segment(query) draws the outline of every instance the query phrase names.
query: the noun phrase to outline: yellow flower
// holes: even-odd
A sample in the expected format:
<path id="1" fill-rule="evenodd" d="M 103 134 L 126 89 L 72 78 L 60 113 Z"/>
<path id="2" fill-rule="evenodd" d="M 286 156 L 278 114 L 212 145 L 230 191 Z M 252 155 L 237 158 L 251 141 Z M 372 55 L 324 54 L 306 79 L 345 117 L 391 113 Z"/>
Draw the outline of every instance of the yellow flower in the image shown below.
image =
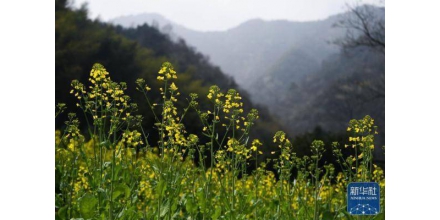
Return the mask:
<path id="1" fill-rule="evenodd" d="M 172 92 L 173 91 L 176 91 L 177 89 L 177 88 L 176 84 L 172 83 L 171 84 L 170 88 Z"/>
<path id="2" fill-rule="evenodd" d="M 166 67 L 162 67 L 158 73 L 160 74 L 164 74 L 166 70 Z"/>

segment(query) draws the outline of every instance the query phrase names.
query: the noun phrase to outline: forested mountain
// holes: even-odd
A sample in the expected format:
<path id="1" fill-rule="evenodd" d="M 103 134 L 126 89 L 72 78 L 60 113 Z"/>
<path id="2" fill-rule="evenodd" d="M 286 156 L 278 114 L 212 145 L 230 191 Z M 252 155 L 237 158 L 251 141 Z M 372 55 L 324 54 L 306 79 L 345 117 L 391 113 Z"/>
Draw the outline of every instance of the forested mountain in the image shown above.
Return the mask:
<path id="1" fill-rule="evenodd" d="M 144 23 L 154 24 L 163 32 L 175 39 L 182 38 L 185 42 L 210 58 L 211 62 L 219 66 L 227 74 L 234 77 L 237 83 L 252 94 L 257 91 L 253 82 L 269 74 L 274 65 L 278 65 L 286 58 L 286 54 L 298 55 L 300 53 L 306 53 L 318 66 L 330 56 L 339 53 L 340 47 L 331 43 L 345 36 L 345 28 L 334 28 L 335 24 L 348 16 L 350 12 L 335 15 L 323 20 L 303 22 L 297 22 L 281 20 L 267 21 L 259 19 L 250 20 L 226 31 L 210 31 L 206 32 L 194 31 L 167 19 L 160 15 L 147 13 L 136 15 L 118 17 L 109 22 L 126 27 L 135 27 Z M 379 16 L 384 16 L 384 9 L 373 6 L 362 6 L 372 8 L 373 12 Z M 310 64 L 306 62 L 304 66 L 291 66 L 297 68 L 303 69 Z M 305 71 L 311 72 L 317 68 L 312 68 Z M 256 100 L 258 102 L 265 102 L 266 100 Z M 301 52 L 290 52 L 297 49 Z"/>
<path id="2" fill-rule="evenodd" d="M 375 119 L 381 134 L 380 143 L 384 143 L 385 119 L 385 61 L 384 56 L 368 49 L 364 48 L 344 53 L 338 54 L 325 60 L 318 70 L 305 77 L 299 82 L 294 82 L 285 94 L 284 105 L 274 112 L 276 112 L 282 115 L 288 115 L 286 122 L 293 133 L 297 130 L 301 130 L 311 131 L 314 127 L 319 126 L 326 130 L 343 130 L 346 126 L 346 122 L 353 118 L 360 118 L 364 115 L 370 115 Z"/>
<path id="3" fill-rule="evenodd" d="M 154 16 L 148 16 L 148 14 L 134 16 L 127 16 L 114 19 L 110 22 L 117 24 L 132 26 L 144 23 L 156 23 L 166 33 L 183 38 L 189 45 L 193 46 L 199 51 L 209 56 L 210 60 L 221 67 L 226 74 L 233 76 L 238 84 L 251 92 L 252 90 L 250 81 L 263 75 L 275 63 L 293 48 L 305 50 L 318 62 L 320 62 L 329 55 L 338 51 L 338 47 L 327 42 L 334 40 L 343 35 L 342 31 L 331 27 L 338 20 L 338 16 L 334 16 L 322 21 L 305 22 L 277 21 L 265 21 L 258 19 L 248 21 L 236 27 L 226 31 L 217 31 L 203 32 L 193 31 L 172 22 L 162 17 Z"/>
<path id="4" fill-rule="evenodd" d="M 229 88 L 239 88 L 244 97 L 247 110 L 253 106 L 250 101 L 266 106 L 277 119 L 273 119 L 263 107 L 259 106 L 261 118 L 254 134 L 268 142 L 275 131 L 282 128 L 279 124 L 292 136 L 302 135 L 297 143 L 306 153 L 309 142 L 316 138 L 327 139 L 334 134 L 344 134 L 347 123 L 350 119 L 371 115 L 379 127 L 379 146 L 385 143 L 384 78 L 385 61 L 383 54 L 365 47 L 346 50 L 331 42 L 345 37 L 345 29 L 333 27 L 338 22 L 350 13 L 332 16 L 322 21 L 300 22 L 251 20 L 227 31 L 209 32 L 194 31 L 172 22 L 157 14 L 146 14 L 122 17 L 112 20 L 110 24 L 88 19 L 86 9 L 72 10 L 66 6 L 66 1 L 57 1 L 56 22 L 56 102 L 68 102 L 72 106 L 72 99 L 68 99 L 69 84 L 72 79 L 79 79 L 85 83 L 93 63 L 99 62 L 106 66 L 114 80 L 127 82 L 129 88 L 134 88 L 134 81 L 138 78 L 145 78 L 151 85 L 153 91 L 157 91 L 155 75 L 163 60 L 172 62 L 181 76 L 178 80 L 184 97 L 191 92 L 206 94 L 209 86 L 215 84 L 225 90 Z M 151 127 L 152 122 L 145 105 L 140 104 L 140 112 L 145 113 L 146 127 Z M 144 102 L 143 98 L 134 92 L 130 94 L 137 103 Z M 383 8 L 372 7 L 373 11 L 381 17 L 384 13 Z M 198 124 L 190 124 L 188 129 L 200 129 Z M 189 120 L 198 120 L 195 115 L 189 114 Z M 63 120 L 57 120 L 57 126 L 62 126 Z M 113 26 L 112 23 L 126 26 Z"/>
<path id="5" fill-rule="evenodd" d="M 306 51 L 300 49 L 294 48 L 293 49 L 284 54 L 278 61 L 269 68 L 260 77 L 252 79 L 250 82 L 252 94 L 255 102 L 268 104 L 267 105 L 272 107 L 273 111 L 280 116 L 286 112 L 281 113 L 279 108 L 283 108 L 284 104 L 291 101 L 292 95 L 290 93 L 299 87 L 305 78 L 319 69 L 320 63 Z M 283 105 L 279 104 L 283 102 Z"/>
<path id="6" fill-rule="evenodd" d="M 197 50 L 209 56 L 210 61 L 219 66 L 227 74 L 233 77 L 239 85 L 248 91 L 252 100 L 256 103 L 266 105 L 273 115 L 277 116 L 292 136 L 314 131 L 317 126 L 328 132 L 343 133 L 347 122 L 353 118 L 360 118 L 364 115 L 368 114 L 375 118 L 380 132 L 379 144 L 383 145 L 385 141 L 385 109 L 384 105 L 385 89 L 385 63 L 384 54 L 367 47 L 362 47 L 346 50 L 342 50 L 341 46 L 333 43 L 346 37 L 347 29 L 334 26 L 348 17 L 353 16 L 353 11 L 335 15 L 323 20 L 305 22 L 250 20 L 234 28 L 224 31 L 216 31 L 202 32 L 191 30 L 185 27 L 156 14 L 145 14 L 116 18 L 110 22 L 132 27 L 146 22 L 155 25 L 177 43 L 180 37 Z M 384 8 L 365 5 L 360 7 L 370 12 L 369 16 L 384 19 Z M 353 32 L 351 37 L 356 38 L 359 33 Z"/>
<path id="7" fill-rule="evenodd" d="M 253 135 L 269 143 L 274 133 L 282 128 L 271 117 L 265 109 L 252 104 L 246 92 L 239 88 L 232 78 L 224 75 L 220 69 L 209 63 L 207 58 L 186 45 L 184 41 L 175 42 L 152 26 L 144 25 L 134 29 L 126 29 L 101 22 L 97 20 L 90 20 L 87 16 L 87 8 L 75 9 L 70 8 L 67 0 L 56 0 L 55 27 L 55 52 L 56 56 L 55 65 L 56 79 L 55 84 L 56 94 L 55 101 L 66 103 L 70 111 L 77 109 L 75 105 L 76 101 L 72 94 L 69 94 L 71 80 L 77 79 L 86 84 L 91 69 L 94 63 L 100 63 L 104 65 L 114 81 L 127 83 L 128 88 L 127 92 L 139 106 L 139 112 L 144 118 L 144 127 L 148 129 L 146 132 L 154 134 L 152 115 L 148 109 L 142 94 L 135 90 L 135 80 L 143 77 L 151 88 L 151 97 L 160 100 L 159 87 L 156 79 L 158 71 L 165 60 L 172 63 L 179 75 L 176 83 L 182 94 L 178 107 L 182 107 L 188 104 L 186 100 L 190 93 L 198 93 L 202 104 L 209 103 L 206 97 L 210 85 L 218 85 L 224 92 L 228 89 L 235 88 L 240 91 L 244 104 L 245 111 L 255 108 L 259 109 L 260 117 L 254 130 Z M 187 132 L 199 131 L 203 128 L 196 113 L 189 112 L 187 118 Z M 62 117 L 58 117 L 56 121 L 56 128 L 62 128 L 66 119 L 66 114 Z M 202 110 L 207 106 L 201 106 Z M 154 139 L 155 135 L 149 135 Z"/>

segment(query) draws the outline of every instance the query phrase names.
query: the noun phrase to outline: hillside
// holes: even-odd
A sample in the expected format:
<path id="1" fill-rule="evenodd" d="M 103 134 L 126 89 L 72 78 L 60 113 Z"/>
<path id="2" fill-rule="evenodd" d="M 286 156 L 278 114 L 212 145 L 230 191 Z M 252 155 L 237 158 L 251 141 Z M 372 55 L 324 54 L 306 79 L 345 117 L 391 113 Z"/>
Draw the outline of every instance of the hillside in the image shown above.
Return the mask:
<path id="1" fill-rule="evenodd" d="M 326 132 L 343 133 L 347 122 L 351 118 L 360 118 L 364 114 L 371 114 L 381 128 L 379 144 L 383 145 L 385 141 L 384 74 L 385 64 L 384 55 L 364 48 L 347 51 L 342 51 L 340 47 L 332 42 L 345 37 L 345 29 L 333 27 L 337 23 L 352 14 L 348 13 L 335 15 L 323 20 L 306 22 L 250 20 L 234 28 L 224 31 L 199 32 L 187 28 L 156 14 L 145 14 L 121 17 L 110 21 L 116 24 L 136 26 L 146 22 L 155 25 L 175 42 L 179 42 L 179 36 L 189 45 L 208 56 L 210 61 L 218 66 L 228 75 L 234 78 L 238 85 L 248 92 L 253 102 L 267 106 L 271 113 L 279 118 L 281 122 L 291 135 L 301 135 L 308 132 L 313 132 L 318 126 Z M 368 8 L 376 17 L 383 18 L 385 9 L 372 6 L 363 6 Z"/>
<path id="2" fill-rule="evenodd" d="M 333 16 L 325 20 L 308 22 L 274 21 L 265 21 L 258 19 L 248 21 L 236 27 L 226 31 L 216 32 L 203 32 L 193 31 L 161 17 L 154 18 L 144 14 L 135 16 L 117 18 L 110 21 L 116 24 L 127 25 L 127 24 L 138 25 L 145 22 L 150 23 L 157 20 L 157 24 L 164 29 L 168 25 L 168 31 L 173 36 L 178 36 L 184 39 L 189 45 L 193 46 L 199 51 L 209 56 L 210 60 L 221 67 L 226 74 L 233 76 L 238 84 L 252 93 L 249 81 L 261 76 L 265 73 L 281 58 L 293 48 L 297 48 L 307 52 L 319 63 L 329 55 L 338 51 L 338 46 L 327 43 L 343 36 L 344 32 L 339 29 L 332 28 L 332 26 L 339 18 L 339 16 Z"/>
<path id="3" fill-rule="evenodd" d="M 274 133 L 281 129 L 264 108 L 253 105 L 248 96 L 243 90 L 239 88 L 232 78 L 223 74 L 218 67 L 211 65 L 203 55 L 194 51 L 183 42 L 174 42 L 155 28 L 147 25 L 134 29 L 127 30 L 120 27 L 116 27 L 99 21 L 87 19 L 87 8 L 75 10 L 68 7 L 67 0 L 56 0 L 55 35 L 56 39 L 55 46 L 56 62 L 55 66 L 56 76 L 55 86 L 56 92 L 55 103 L 66 102 L 70 112 L 75 110 L 75 98 L 69 93 L 71 80 L 76 79 L 86 83 L 93 63 L 99 62 L 104 65 L 110 73 L 113 80 L 127 83 L 128 88 L 127 93 L 132 97 L 133 101 L 139 104 L 139 112 L 144 118 L 143 122 L 146 128 L 153 128 L 152 113 L 147 113 L 147 107 L 141 93 L 135 91 L 135 80 L 143 77 L 151 88 L 151 96 L 160 99 L 159 89 L 156 78 L 158 70 L 164 61 L 171 61 L 179 75 L 177 82 L 183 101 L 191 93 L 198 93 L 200 98 L 204 100 L 200 103 L 209 103 L 206 97 L 210 85 L 217 85 L 224 91 L 233 87 L 241 92 L 246 112 L 252 108 L 258 108 L 260 115 L 260 119 L 257 123 L 253 135 L 258 136 L 268 144 Z M 188 132 L 202 129 L 196 114 L 189 112 L 187 119 L 187 128 Z M 65 115 L 56 119 L 56 128 L 62 128 L 67 116 Z M 150 133 L 154 143 L 155 130 L 146 130 Z M 178 107 L 186 106 L 187 102 L 177 103 Z"/>

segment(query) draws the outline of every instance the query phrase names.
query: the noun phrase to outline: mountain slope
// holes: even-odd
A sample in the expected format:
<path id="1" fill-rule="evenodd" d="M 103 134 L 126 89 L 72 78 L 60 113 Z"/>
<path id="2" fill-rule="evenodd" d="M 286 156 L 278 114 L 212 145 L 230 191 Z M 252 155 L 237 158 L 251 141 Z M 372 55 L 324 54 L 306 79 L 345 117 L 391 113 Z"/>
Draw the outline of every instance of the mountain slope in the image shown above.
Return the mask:
<path id="1" fill-rule="evenodd" d="M 255 78 L 250 81 L 252 94 L 256 103 L 266 104 L 266 105 L 271 106 L 272 112 L 279 112 L 284 106 L 279 104 L 288 102 L 287 98 L 289 98 L 288 93 L 296 88 L 301 83 L 304 78 L 318 70 L 319 66 L 319 63 L 317 59 L 311 56 L 305 51 L 295 48 L 293 48 L 286 53 L 261 76 L 262 77 Z"/>
<path id="2" fill-rule="evenodd" d="M 343 30 L 332 28 L 332 25 L 339 19 L 337 15 L 324 20 L 309 22 L 273 21 L 265 21 L 257 19 L 249 21 L 229 30 L 221 32 L 202 32 L 192 31 L 171 22 L 167 23 L 173 27 L 172 32 L 176 35 L 182 37 L 189 45 L 193 46 L 203 53 L 208 55 L 213 63 L 219 65 L 226 74 L 233 76 L 237 83 L 246 89 L 250 89 L 249 80 L 263 75 L 276 62 L 293 47 L 304 50 L 307 50 L 310 55 L 320 62 L 330 54 L 337 52 L 338 47 L 328 43 L 343 35 Z M 142 24 L 143 15 L 113 19 L 113 23 L 123 25 L 127 23 L 126 20 L 132 19 L 130 23 L 137 24 Z M 151 20 L 144 20 L 144 22 L 151 22 Z"/>
<path id="3" fill-rule="evenodd" d="M 282 118 L 283 125 L 289 129 L 290 133 L 296 135 L 312 131 L 317 125 L 328 131 L 342 132 L 346 123 L 353 118 L 359 118 L 366 114 L 372 115 L 380 127 L 384 127 L 384 69 L 385 61 L 382 55 L 363 49 L 357 49 L 347 52 L 341 51 L 340 47 L 332 42 L 345 36 L 346 30 L 342 28 L 335 28 L 334 24 L 353 14 L 349 12 L 332 16 L 324 20 L 305 22 L 251 20 L 227 31 L 215 32 L 199 32 L 190 30 L 170 21 L 164 25 L 169 24 L 168 32 L 173 40 L 178 36 L 183 38 L 187 44 L 208 55 L 211 62 L 219 66 L 227 74 L 231 76 L 236 80 L 237 84 L 248 91 L 252 100 L 256 103 L 264 104 L 268 107 L 272 114 Z M 369 7 L 377 17 L 384 16 L 384 9 L 373 6 L 362 6 Z M 384 131 L 381 133 L 381 143 L 384 144 Z M 143 20 L 133 18 L 139 25 Z M 118 23 L 119 18 L 112 21 Z"/>
<path id="4" fill-rule="evenodd" d="M 87 18 L 87 9 L 74 10 L 69 8 L 66 0 L 57 0 L 55 16 L 55 52 L 56 56 L 55 69 L 55 74 L 56 103 L 62 102 L 67 104 L 69 111 L 76 111 L 76 99 L 69 93 L 71 80 L 77 79 L 86 84 L 92 65 L 97 62 L 103 64 L 110 73 L 113 80 L 119 82 L 126 82 L 128 87 L 127 93 L 139 107 L 138 113 L 144 117 L 143 123 L 147 133 L 155 134 L 153 115 L 149 110 L 141 93 L 135 91 L 135 80 L 143 77 L 151 88 L 151 97 L 155 98 L 154 102 L 160 99 L 159 86 L 156 79 L 158 71 L 164 61 L 171 61 L 179 75 L 176 83 L 181 93 L 181 101 L 175 104 L 180 108 L 187 105 L 186 98 L 193 92 L 199 94 L 201 108 L 206 109 L 208 102 L 206 96 L 210 85 L 218 85 L 223 91 L 232 88 L 239 90 L 246 110 L 257 107 L 261 116 L 254 130 L 253 137 L 261 138 L 266 144 L 270 142 L 273 134 L 281 128 L 272 118 L 265 109 L 255 106 L 244 91 L 238 87 L 232 78 L 226 76 L 216 67 L 210 64 L 206 58 L 189 47 L 183 42 L 174 42 L 155 28 L 147 25 L 134 29 L 125 29 L 97 21 L 93 21 Z M 202 129 L 201 123 L 196 123 L 200 120 L 194 112 L 189 112 L 186 118 L 188 122 L 187 131 L 193 133 Z M 56 128 L 63 128 L 67 113 L 56 119 Z M 82 116 L 78 111 L 77 116 Z M 82 128 L 87 124 L 82 123 Z M 155 143 L 153 139 L 150 143 Z"/>
<path id="5" fill-rule="evenodd" d="M 385 60 L 383 55 L 367 49 L 356 49 L 356 50 L 333 56 L 323 62 L 322 66 L 315 72 L 309 75 L 300 82 L 297 87 L 292 87 L 287 93 L 286 101 L 284 104 L 284 111 L 280 110 L 277 114 L 286 115 L 286 124 L 289 128 L 291 133 L 300 133 L 306 131 L 312 131 L 317 125 L 325 130 L 336 131 L 343 131 L 346 127 L 348 120 L 355 118 L 361 118 L 366 115 L 369 115 L 375 119 L 375 123 L 379 128 L 379 135 L 378 142 L 382 146 L 385 142 Z"/>

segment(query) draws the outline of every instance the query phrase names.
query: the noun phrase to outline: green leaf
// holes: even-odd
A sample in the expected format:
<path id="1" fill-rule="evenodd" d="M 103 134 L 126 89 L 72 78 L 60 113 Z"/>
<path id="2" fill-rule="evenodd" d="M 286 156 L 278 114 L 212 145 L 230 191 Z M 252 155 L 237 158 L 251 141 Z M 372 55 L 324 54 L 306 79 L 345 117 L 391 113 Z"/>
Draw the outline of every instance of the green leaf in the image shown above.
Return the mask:
<path id="1" fill-rule="evenodd" d="M 96 208 L 98 201 L 93 195 L 87 194 L 81 198 L 79 203 L 80 211 L 81 216 L 87 219 L 93 217 L 95 213 Z"/>
<path id="2" fill-rule="evenodd" d="M 199 188 L 196 194 L 199 205 L 201 209 L 201 210 L 205 210 L 206 208 L 205 193 L 203 189 L 201 188 Z"/>
<path id="3" fill-rule="evenodd" d="M 179 210 L 178 212 L 175 212 L 172 217 L 172 219 L 177 219 L 180 214 Z"/>
<path id="4" fill-rule="evenodd" d="M 129 208 L 125 210 L 124 211 L 122 216 L 121 213 L 118 217 L 122 219 L 138 219 L 136 213 L 136 208 L 137 207 L 133 206 Z"/>
<path id="5" fill-rule="evenodd" d="M 130 188 L 126 185 L 122 183 L 120 184 L 118 184 L 113 191 L 112 199 L 114 200 L 120 196 L 120 195 L 124 195 L 124 198 L 127 199 L 128 199 L 131 193 L 131 192 Z"/>
<path id="6" fill-rule="evenodd" d="M 61 208 L 57 211 L 57 218 L 55 219 L 68 219 L 67 213 L 68 209 L 67 206 L 65 206 Z"/>
<path id="7" fill-rule="evenodd" d="M 194 198 L 190 197 L 188 197 L 188 199 L 186 201 L 186 209 L 188 212 L 192 214 L 196 212 L 197 210 L 197 208 L 194 201 Z"/>
<path id="8" fill-rule="evenodd" d="M 161 207 L 160 217 L 164 217 L 168 212 L 170 208 L 170 205 L 169 200 L 165 205 Z"/>
<path id="9" fill-rule="evenodd" d="M 177 206 L 177 201 L 172 203 L 174 204 L 171 206 L 171 213 L 175 213 L 178 207 Z"/>
<path id="10" fill-rule="evenodd" d="M 157 185 L 156 188 L 157 191 L 155 192 L 160 195 L 161 198 L 163 198 L 167 187 L 166 183 L 162 178 Z"/>
<path id="11" fill-rule="evenodd" d="M 301 206 L 301 207 L 298 211 L 298 219 L 302 219 L 305 218 L 305 214 L 306 210 L 305 211 L 305 206 Z"/>
<path id="12" fill-rule="evenodd" d="M 215 211 L 211 216 L 211 218 L 215 220 L 219 218 L 221 214 L 221 206 L 217 206 L 217 209 L 216 207 Z"/>

